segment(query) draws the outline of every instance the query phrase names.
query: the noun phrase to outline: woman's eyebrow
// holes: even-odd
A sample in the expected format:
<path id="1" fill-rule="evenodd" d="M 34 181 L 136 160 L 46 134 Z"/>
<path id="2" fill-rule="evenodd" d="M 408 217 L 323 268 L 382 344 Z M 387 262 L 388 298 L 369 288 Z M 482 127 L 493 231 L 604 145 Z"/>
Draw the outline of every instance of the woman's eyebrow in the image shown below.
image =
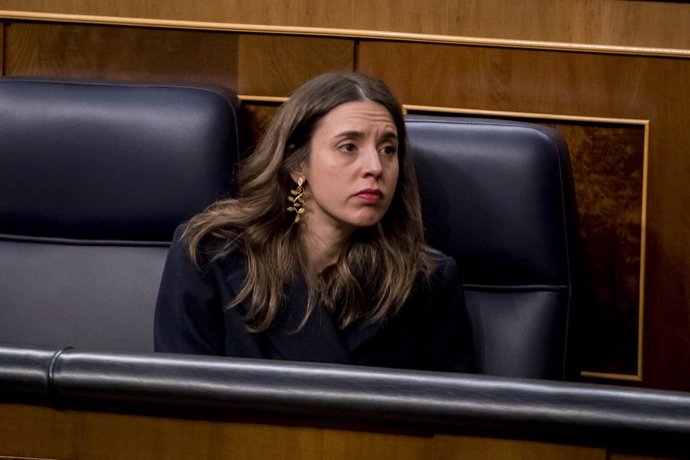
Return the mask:
<path id="1" fill-rule="evenodd" d="M 338 133 L 333 137 L 340 139 L 360 139 L 364 137 L 366 137 L 365 136 L 364 132 L 355 130 L 350 130 Z"/>
<path id="2" fill-rule="evenodd" d="M 348 130 L 335 134 L 334 138 L 339 140 L 344 139 L 361 139 L 367 136 L 363 131 L 352 130 Z M 398 137 L 397 133 L 391 130 L 383 133 L 380 137 L 381 140 L 392 141 L 397 141 Z"/>
<path id="3" fill-rule="evenodd" d="M 385 131 L 381 137 L 382 140 L 398 141 L 398 137 L 397 132 L 393 131 Z"/>

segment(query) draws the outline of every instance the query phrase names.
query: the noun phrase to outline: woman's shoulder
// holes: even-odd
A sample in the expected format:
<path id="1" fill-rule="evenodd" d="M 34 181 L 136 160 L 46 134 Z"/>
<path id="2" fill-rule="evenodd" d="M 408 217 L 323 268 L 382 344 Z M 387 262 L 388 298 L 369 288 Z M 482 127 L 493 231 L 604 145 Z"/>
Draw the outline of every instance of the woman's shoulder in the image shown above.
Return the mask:
<path id="1" fill-rule="evenodd" d="M 431 247 L 427 247 L 426 249 L 428 253 L 434 261 L 438 263 L 442 263 L 447 262 L 448 259 L 452 259 L 450 257 L 441 251 L 435 248 Z"/>
<path id="2" fill-rule="evenodd" d="M 437 249 L 429 247 L 428 252 L 434 265 L 434 273 L 438 274 L 442 274 L 449 270 L 453 270 L 457 271 L 457 261 L 453 257 L 449 256 L 441 251 Z"/>
<path id="3" fill-rule="evenodd" d="M 432 280 L 439 282 L 449 281 L 457 281 L 459 278 L 458 262 L 454 258 L 435 248 L 428 248 L 429 254 L 433 263 Z"/>

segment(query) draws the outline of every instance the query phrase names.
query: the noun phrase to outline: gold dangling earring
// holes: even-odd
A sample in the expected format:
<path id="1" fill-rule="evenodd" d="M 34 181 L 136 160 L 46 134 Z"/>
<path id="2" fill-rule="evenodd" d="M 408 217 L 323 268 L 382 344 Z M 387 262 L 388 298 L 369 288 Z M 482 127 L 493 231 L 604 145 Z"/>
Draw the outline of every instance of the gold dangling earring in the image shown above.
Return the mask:
<path id="1" fill-rule="evenodd" d="M 297 182 L 297 188 L 290 191 L 291 196 L 288 196 L 288 201 L 292 204 L 287 209 L 288 211 L 297 213 L 296 214 L 294 221 L 296 223 L 300 222 L 301 216 L 305 210 L 304 206 L 305 202 L 304 195 L 304 190 L 302 186 L 304 182 L 304 178 L 300 177 Z"/>

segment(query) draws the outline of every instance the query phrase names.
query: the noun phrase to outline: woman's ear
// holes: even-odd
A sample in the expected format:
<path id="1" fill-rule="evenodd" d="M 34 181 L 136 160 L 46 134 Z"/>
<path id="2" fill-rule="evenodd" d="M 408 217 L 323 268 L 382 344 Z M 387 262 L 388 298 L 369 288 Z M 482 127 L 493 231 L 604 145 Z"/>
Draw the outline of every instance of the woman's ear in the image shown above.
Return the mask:
<path id="1" fill-rule="evenodd" d="M 294 168 L 290 171 L 290 175 L 292 179 L 296 184 L 298 180 L 301 177 L 305 183 L 306 181 L 306 168 L 304 162 L 301 162 L 298 166 Z"/>

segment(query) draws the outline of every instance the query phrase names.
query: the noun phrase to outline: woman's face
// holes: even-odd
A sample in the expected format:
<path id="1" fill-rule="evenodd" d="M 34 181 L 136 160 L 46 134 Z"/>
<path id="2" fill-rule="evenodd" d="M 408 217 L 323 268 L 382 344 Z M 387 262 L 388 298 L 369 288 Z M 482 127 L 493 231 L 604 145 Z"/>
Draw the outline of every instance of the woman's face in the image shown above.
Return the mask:
<path id="1" fill-rule="evenodd" d="M 309 157 L 299 173 L 293 173 L 293 180 L 301 176 L 306 179 L 308 193 L 307 198 L 305 221 L 309 230 L 331 229 L 348 233 L 359 227 L 373 226 L 381 220 L 389 208 L 396 189 L 399 167 L 397 151 L 398 145 L 397 130 L 391 115 L 385 107 L 372 101 L 356 101 L 339 105 L 321 119 L 311 138 Z"/>

